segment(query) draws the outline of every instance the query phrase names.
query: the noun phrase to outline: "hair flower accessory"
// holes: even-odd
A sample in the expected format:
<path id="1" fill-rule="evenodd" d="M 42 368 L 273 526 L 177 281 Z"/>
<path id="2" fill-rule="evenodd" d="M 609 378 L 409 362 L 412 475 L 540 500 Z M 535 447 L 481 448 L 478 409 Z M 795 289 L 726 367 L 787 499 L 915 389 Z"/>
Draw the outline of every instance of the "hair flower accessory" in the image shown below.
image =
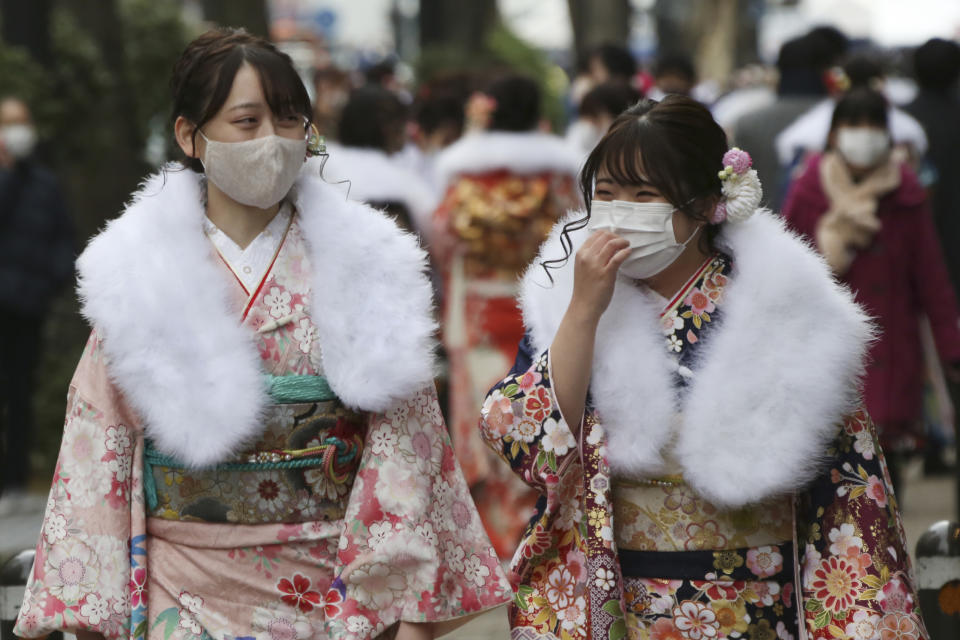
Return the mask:
<path id="1" fill-rule="evenodd" d="M 735 223 L 742 222 L 750 218 L 759 206 L 762 198 L 762 188 L 756 170 L 751 169 L 752 159 L 748 153 L 738 148 L 732 148 L 724 154 L 722 161 L 724 168 L 717 174 L 722 182 L 722 191 L 723 197 L 711 217 L 711 222 L 718 223 L 728 220 Z"/>

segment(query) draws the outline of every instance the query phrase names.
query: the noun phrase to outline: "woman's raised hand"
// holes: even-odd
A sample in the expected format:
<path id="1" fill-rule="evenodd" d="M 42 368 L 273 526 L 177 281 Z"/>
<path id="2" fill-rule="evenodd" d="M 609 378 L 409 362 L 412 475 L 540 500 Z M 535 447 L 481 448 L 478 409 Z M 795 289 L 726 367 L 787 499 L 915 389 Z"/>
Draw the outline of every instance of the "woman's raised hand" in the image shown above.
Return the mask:
<path id="1" fill-rule="evenodd" d="M 608 306 L 612 298 L 618 269 L 630 254 L 630 249 L 628 241 L 611 232 L 600 230 L 591 234 L 575 255 L 574 288 L 569 310 L 593 321 L 598 321 Z"/>
<path id="2" fill-rule="evenodd" d="M 553 341 L 550 352 L 553 387 L 561 412 L 574 435 L 578 435 L 582 421 L 590 376 L 596 330 L 600 318 L 609 305 L 614 291 L 618 269 L 630 253 L 628 241 L 608 231 L 595 231 L 576 253 L 574 271 L 574 293 Z"/>

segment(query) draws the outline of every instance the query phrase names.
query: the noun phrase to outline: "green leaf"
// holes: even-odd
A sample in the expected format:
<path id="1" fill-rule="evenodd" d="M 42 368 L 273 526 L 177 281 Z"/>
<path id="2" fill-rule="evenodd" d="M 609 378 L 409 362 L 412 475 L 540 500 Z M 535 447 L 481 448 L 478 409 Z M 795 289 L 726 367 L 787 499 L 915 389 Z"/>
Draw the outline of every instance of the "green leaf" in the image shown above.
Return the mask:
<path id="1" fill-rule="evenodd" d="M 836 620 L 844 620 L 846 619 L 848 615 L 848 610 L 844 610 L 834 614 L 833 618 Z"/>
<path id="2" fill-rule="evenodd" d="M 602 605 L 602 610 L 609 614 L 615 618 L 621 618 L 624 616 L 621 603 L 619 600 L 613 599 L 614 600 L 609 600 Z"/>
<path id="3" fill-rule="evenodd" d="M 147 630 L 147 621 L 148 620 L 144 619 L 137 625 L 132 634 L 134 638 L 145 638 Z"/>
<path id="4" fill-rule="evenodd" d="M 520 585 L 515 597 L 515 601 L 518 607 L 525 612 L 529 611 L 528 604 L 528 596 L 532 594 L 534 591 L 533 587 L 526 585 Z"/>
<path id="5" fill-rule="evenodd" d="M 548 464 L 547 456 L 545 450 L 539 450 L 536 458 L 534 462 L 534 468 L 538 469 L 542 468 L 544 464 Z"/>
<path id="6" fill-rule="evenodd" d="M 829 610 L 822 610 L 816 617 L 814 621 L 815 629 L 821 629 L 825 627 L 829 624 L 831 620 L 831 616 Z"/>
<path id="7" fill-rule="evenodd" d="M 613 623 L 610 627 L 609 632 L 609 640 L 621 640 L 627 636 L 627 630 L 625 620 L 621 618 Z"/>
<path id="8" fill-rule="evenodd" d="M 547 463 L 551 470 L 555 473 L 557 472 L 558 468 L 555 452 L 552 451 L 547 453 Z"/>
<path id="9" fill-rule="evenodd" d="M 860 578 L 861 582 L 874 589 L 878 589 L 883 586 L 879 577 L 880 576 L 872 575 L 868 574 Z"/>
<path id="10" fill-rule="evenodd" d="M 506 396 L 512 399 L 519 394 L 520 390 L 518 384 L 512 383 L 507 385 L 503 388 L 502 393 Z"/>
<path id="11" fill-rule="evenodd" d="M 804 604 L 805 610 L 812 612 L 819 612 L 822 608 L 822 604 L 819 600 L 813 599 L 807 599 Z"/>
<path id="12" fill-rule="evenodd" d="M 178 610 L 177 607 L 170 607 L 161 612 L 155 619 L 152 629 L 154 629 L 164 623 L 164 640 L 168 640 L 171 634 L 176 630 L 179 620 Z"/>

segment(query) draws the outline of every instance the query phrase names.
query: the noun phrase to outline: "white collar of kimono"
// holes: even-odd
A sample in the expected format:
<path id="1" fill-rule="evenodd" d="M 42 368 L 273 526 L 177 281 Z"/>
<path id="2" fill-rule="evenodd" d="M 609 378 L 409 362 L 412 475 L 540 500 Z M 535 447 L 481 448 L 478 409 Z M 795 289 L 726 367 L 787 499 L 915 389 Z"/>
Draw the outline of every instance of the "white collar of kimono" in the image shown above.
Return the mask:
<path id="1" fill-rule="evenodd" d="M 835 283 L 822 259 L 769 212 L 760 211 L 745 223 L 727 225 L 718 242 L 733 255 L 733 272 L 724 293 L 723 313 L 692 368 L 695 374 L 681 400 L 673 387 L 672 362 L 664 345 L 658 317 L 663 307 L 661 298 L 624 280 L 618 282 L 613 298 L 598 327 L 591 383 L 592 398 L 607 434 L 607 457 L 614 474 L 652 478 L 665 470 L 663 453 L 673 441 L 672 456 L 688 483 L 701 495 L 717 504 L 736 507 L 799 488 L 817 473 L 842 418 L 857 406 L 864 358 L 872 335 L 871 323 L 847 290 Z M 539 351 L 549 348 L 572 293 L 573 261 L 551 272 L 556 283 L 551 286 L 539 262 L 562 256 L 559 223 L 541 250 L 541 256 L 524 276 L 521 295 L 525 322 Z M 570 233 L 575 249 L 586 239 L 586 230 Z"/>
<path id="2" fill-rule="evenodd" d="M 293 211 L 289 201 L 285 200 L 274 217 L 267 225 L 245 248 L 241 247 L 211 221 L 208 217 L 204 216 L 203 223 L 204 231 L 226 264 L 240 281 L 248 293 L 252 293 L 266 274 L 285 236 L 285 231 L 290 223 Z"/>
<path id="3" fill-rule="evenodd" d="M 148 179 L 120 217 L 109 222 L 78 259 L 79 285 L 83 314 L 102 335 L 112 377 L 160 449 L 196 466 L 223 460 L 262 431 L 262 415 L 269 402 L 261 377 L 262 368 L 252 328 L 241 325 L 231 303 L 228 283 L 204 234 L 199 175 L 174 165 Z M 306 242 L 312 271 L 311 312 L 322 350 L 323 369 L 331 387 L 346 405 L 366 411 L 383 411 L 433 381 L 435 323 L 432 311 L 432 290 L 426 274 L 426 256 L 412 235 L 400 232 L 390 219 L 363 204 L 345 201 L 342 194 L 305 169 L 290 195 Z"/>

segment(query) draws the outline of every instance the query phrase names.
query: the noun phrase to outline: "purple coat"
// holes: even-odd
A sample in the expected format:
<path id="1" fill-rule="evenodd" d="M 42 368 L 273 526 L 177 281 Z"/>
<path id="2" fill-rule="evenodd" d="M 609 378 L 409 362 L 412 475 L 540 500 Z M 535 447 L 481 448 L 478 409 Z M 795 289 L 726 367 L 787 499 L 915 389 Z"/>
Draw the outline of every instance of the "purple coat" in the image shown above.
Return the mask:
<path id="1" fill-rule="evenodd" d="M 877 213 L 882 225 L 870 247 L 859 251 L 847 273 L 839 279 L 851 288 L 857 300 L 876 321 L 881 333 L 871 350 L 865 383 L 865 403 L 870 414 L 878 424 L 895 421 L 914 421 L 920 418 L 924 377 L 919 321 L 921 314 L 929 316 L 938 353 L 944 363 L 960 363 L 960 315 L 933 224 L 925 192 L 912 171 L 904 165 L 900 187 L 879 200 Z M 793 183 L 784 202 L 783 214 L 790 226 L 813 242 L 817 223 L 830 206 L 822 187 L 819 168 L 821 156 L 811 157 L 803 172 Z"/>

